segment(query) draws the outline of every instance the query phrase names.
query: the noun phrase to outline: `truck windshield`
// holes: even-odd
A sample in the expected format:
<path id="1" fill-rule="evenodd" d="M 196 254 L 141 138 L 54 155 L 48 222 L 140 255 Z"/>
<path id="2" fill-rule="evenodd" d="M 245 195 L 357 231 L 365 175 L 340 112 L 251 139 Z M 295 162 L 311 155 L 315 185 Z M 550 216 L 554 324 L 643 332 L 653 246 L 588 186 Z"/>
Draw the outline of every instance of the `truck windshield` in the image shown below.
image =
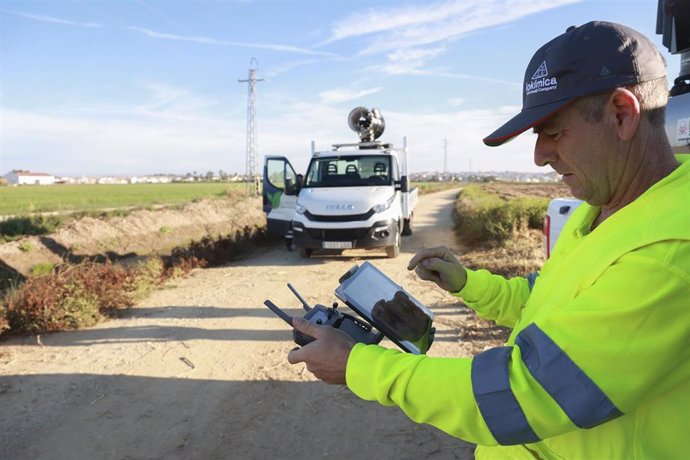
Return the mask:
<path id="1" fill-rule="evenodd" d="M 305 183 L 305 187 L 337 187 L 360 186 L 391 185 L 391 167 L 390 156 L 351 156 L 338 156 L 324 157 L 312 159 L 307 172 Z"/>

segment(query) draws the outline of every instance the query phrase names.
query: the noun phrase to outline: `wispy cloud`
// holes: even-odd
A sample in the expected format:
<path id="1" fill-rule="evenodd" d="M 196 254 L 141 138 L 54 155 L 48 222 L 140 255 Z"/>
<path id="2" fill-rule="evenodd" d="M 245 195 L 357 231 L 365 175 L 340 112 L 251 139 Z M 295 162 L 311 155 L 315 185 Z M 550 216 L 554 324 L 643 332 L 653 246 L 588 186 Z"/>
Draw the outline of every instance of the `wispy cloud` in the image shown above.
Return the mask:
<path id="1" fill-rule="evenodd" d="M 401 75 L 412 74 L 421 75 L 432 74 L 431 70 L 425 70 L 427 61 L 445 53 L 445 47 L 438 47 L 434 48 L 416 48 L 400 49 L 390 53 L 387 56 L 387 62 L 370 66 L 364 69 L 369 72 L 382 73 L 388 75 Z"/>
<path id="2" fill-rule="evenodd" d="M 473 7 L 473 1 L 454 1 L 452 2 L 435 2 L 420 6 L 411 6 L 384 8 L 372 8 L 354 13 L 340 21 L 335 22 L 331 35 L 325 43 L 329 43 L 347 38 L 399 30 L 421 24 L 436 23 L 446 20 L 450 17 L 456 16 L 464 13 Z"/>
<path id="3" fill-rule="evenodd" d="M 380 87 L 373 88 L 355 91 L 356 90 L 342 89 L 338 89 L 321 92 L 319 95 L 323 103 L 327 104 L 345 102 L 380 92 L 384 88 Z"/>
<path id="4" fill-rule="evenodd" d="M 68 116 L 75 112 L 78 116 L 85 114 L 99 119 L 140 120 L 145 123 L 188 123 L 192 125 L 207 123 L 215 125 L 217 117 L 212 114 L 220 104 L 218 99 L 202 95 L 188 89 L 160 82 L 141 82 L 137 85 L 147 93 L 141 100 L 133 105 L 113 104 L 102 104 L 71 107 Z"/>
<path id="5" fill-rule="evenodd" d="M 189 42 L 208 45 L 225 46 L 232 46 L 249 48 L 264 49 L 275 51 L 327 57 L 336 57 L 334 53 L 319 51 L 280 44 L 269 44 L 245 42 L 222 40 L 208 37 L 193 35 L 182 35 L 158 32 L 146 28 L 130 26 L 126 28 L 143 34 L 151 38 Z"/>
<path id="6" fill-rule="evenodd" d="M 99 28 L 103 27 L 101 23 L 85 22 L 79 22 L 53 17 L 51 16 L 32 14 L 19 11 L 8 11 L 17 16 L 37 21 L 70 26 L 76 27 L 95 28 Z"/>
<path id="7" fill-rule="evenodd" d="M 331 34 L 326 44 L 347 38 L 374 35 L 360 54 L 373 54 L 394 50 L 433 44 L 457 38 L 472 32 L 493 26 L 509 23 L 525 16 L 579 1 L 581 0 L 453 0 L 425 4 L 418 6 L 411 6 L 371 9 L 356 12 L 334 24 Z"/>
<path id="8" fill-rule="evenodd" d="M 270 68 L 265 74 L 267 78 L 272 78 L 293 70 L 303 66 L 307 66 L 319 62 L 321 60 L 314 58 L 300 60 L 288 62 L 278 66 Z"/>
<path id="9" fill-rule="evenodd" d="M 521 87 L 520 83 L 513 81 L 506 80 L 448 71 L 444 69 L 423 68 L 424 62 L 410 63 L 402 62 L 391 62 L 378 65 L 368 66 L 365 71 L 389 75 L 411 75 L 466 80 L 481 81 L 489 83 L 494 83 L 516 87 Z"/>
<path id="10" fill-rule="evenodd" d="M 339 41 L 367 37 L 364 46 L 357 54 L 361 56 L 385 54 L 386 59 L 366 69 L 386 75 L 413 75 L 475 80 L 514 85 L 514 82 L 454 72 L 446 68 L 440 68 L 429 65 L 434 59 L 445 54 L 452 43 L 464 36 L 486 29 L 504 26 L 525 16 L 582 0 L 442 0 L 423 4 L 366 9 L 356 12 L 333 24 L 329 38 L 319 46 Z"/>
<path id="11" fill-rule="evenodd" d="M 190 90 L 169 84 L 156 82 L 141 83 L 142 87 L 149 91 L 149 97 L 147 101 L 137 107 L 138 110 L 153 111 L 165 111 L 179 113 L 192 113 L 218 105 L 218 103 L 215 99 L 197 94 Z"/>

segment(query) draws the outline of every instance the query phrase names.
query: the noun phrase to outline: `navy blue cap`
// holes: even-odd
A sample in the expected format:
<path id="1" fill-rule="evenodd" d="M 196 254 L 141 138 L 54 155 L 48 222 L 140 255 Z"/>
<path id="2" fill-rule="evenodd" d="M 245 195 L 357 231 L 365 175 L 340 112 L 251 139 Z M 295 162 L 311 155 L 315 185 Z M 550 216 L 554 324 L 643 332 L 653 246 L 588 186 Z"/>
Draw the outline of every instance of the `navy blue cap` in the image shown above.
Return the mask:
<path id="1" fill-rule="evenodd" d="M 642 34 L 626 26 L 607 22 L 593 21 L 578 27 L 570 27 L 566 32 L 542 46 L 533 56 L 525 72 L 523 91 L 523 107 L 519 113 L 483 140 L 487 146 L 499 146 L 540 123 L 580 97 L 587 96 L 667 76 L 665 62 L 655 45 Z"/>

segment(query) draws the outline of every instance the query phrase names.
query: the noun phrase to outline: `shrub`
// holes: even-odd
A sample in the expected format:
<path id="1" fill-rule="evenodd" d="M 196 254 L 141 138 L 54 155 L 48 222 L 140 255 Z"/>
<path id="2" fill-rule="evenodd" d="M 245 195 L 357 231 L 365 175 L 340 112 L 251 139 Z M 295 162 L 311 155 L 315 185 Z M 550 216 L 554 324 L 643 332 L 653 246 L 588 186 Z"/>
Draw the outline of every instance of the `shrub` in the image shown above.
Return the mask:
<path id="1" fill-rule="evenodd" d="M 32 251 L 34 249 L 32 244 L 28 241 L 24 241 L 20 243 L 18 247 L 21 252 L 28 253 Z"/>
<path id="2" fill-rule="evenodd" d="M 31 269 L 31 274 L 34 276 L 46 275 L 52 272 L 52 271 L 55 267 L 55 265 L 51 263 L 41 263 L 34 265 Z"/>
<path id="3" fill-rule="evenodd" d="M 496 193 L 488 192 L 480 185 L 473 184 L 465 187 L 460 194 L 456 202 L 454 212 L 455 227 L 460 239 L 469 244 L 487 242 L 501 243 L 512 237 L 519 231 L 527 227 L 537 229 L 541 228 L 544 213 L 548 204 L 548 198 L 531 197 L 527 196 L 517 197 L 503 197 Z"/>
<path id="4" fill-rule="evenodd" d="M 39 215 L 37 216 L 17 217 L 8 219 L 0 222 L 0 241 L 10 241 L 15 240 L 25 235 L 43 235 L 53 232 L 66 221 L 64 216 L 49 216 Z"/>
<path id="5" fill-rule="evenodd" d="M 171 256 L 169 260 L 179 260 L 179 259 L 196 261 L 204 266 L 218 266 L 229 262 L 252 247 L 256 243 L 266 238 L 266 231 L 264 227 L 258 227 L 246 226 L 242 229 L 237 229 L 234 235 L 230 234 L 223 236 L 220 235 L 216 237 L 206 236 L 200 240 L 191 242 L 188 246 L 174 248 Z"/>
<path id="6" fill-rule="evenodd" d="M 2 306 L 0 304 L 0 335 L 5 331 L 9 329 L 10 327 L 8 320 L 7 322 L 6 313 L 6 309 Z"/>
<path id="7" fill-rule="evenodd" d="M 118 310 L 132 306 L 137 299 L 150 293 L 153 288 L 168 279 L 188 272 L 194 268 L 226 263 L 245 251 L 265 236 L 265 228 L 247 227 L 230 235 L 214 238 L 207 237 L 186 247 L 176 248 L 171 256 L 163 258 L 151 257 L 136 265 L 126 266 L 114 264 L 107 260 L 103 263 L 90 261 L 74 265 L 63 265 L 56 268 L 49 264 L 34 267 L 36 274 L 28 278 L 23 284 L 11 288 L 1 300 L 0 309 L 0 333 L 8 329 L 14 333 L 39 333 L 81 328 L 90 326 L 107 316 L 111 316 Z"/>
<path id="8" fill-rule="evenodd" d="M 164 276 L 165 269 L 163 261 L 157 257 L 151 257 L 139 263 L 136 269 L 136 275 L 133 281 L 133 290 L 137 298 L 143 297 L 149 294 L 156 285 L 160 284 Z"/>
<path id="9" fill-rule="evenodd" d="M 51 274 L 30 277 L 18 288 L 8 294 L 5 299 L 7 321 L 13 332 L 47 332 L 77 328 L 93 325 L 100 319 L 102 314 L 107 313 L 112 309 L 124 308 L 133 305 L 132 284 L 133 274 L 130 270 L 107 262 L 103 264 L 88 262 L 77 265 L 57 267 Z"/>

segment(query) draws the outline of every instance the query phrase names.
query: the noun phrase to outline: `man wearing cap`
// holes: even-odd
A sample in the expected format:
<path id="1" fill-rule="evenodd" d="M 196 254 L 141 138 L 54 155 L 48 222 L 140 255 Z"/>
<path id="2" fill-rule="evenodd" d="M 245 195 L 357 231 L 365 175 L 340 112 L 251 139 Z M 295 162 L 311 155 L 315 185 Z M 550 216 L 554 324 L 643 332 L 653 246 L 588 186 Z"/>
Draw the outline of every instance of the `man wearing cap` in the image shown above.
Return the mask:
<path id="1" fill-rule="evenodd" d="M 535 163 L 558 171 L 575 196 L 585 201 L 568 221 L 551 256 L 538 274 L 508 280 L 484 270 L 466 270 L 447 248 L 422 249 L 411 259 L 408 268 L 462 299 L 481 316 L 513 329 L 504 347 L 491 348 L 471 358 L 436 358 L 407 354 L 373 345 L 354 344 L 337 330 L 295 322 L 296 328 L 318 339 L 288 355 L 289 362 L 306 362 L 308 369 L 327 383 L 344 383 L 361 398 L 399 407 L 414 421 L 431 424 L 456 437 L 478 444 L 477 458 L 509 458 L 654 459 L 687 458 L 690 454 L 690 287 L 690 161 L 685 154 L 674 157 L 663 128 L 667 88 L 664 61 L 651 41 L 632 29 L 612 23 L 594 22 L 572 28 L 541 47 L 531 60 L 525 74 L 522 111 L 483 141 L 495 147 L 532 128 L 536 134 Z"/>

